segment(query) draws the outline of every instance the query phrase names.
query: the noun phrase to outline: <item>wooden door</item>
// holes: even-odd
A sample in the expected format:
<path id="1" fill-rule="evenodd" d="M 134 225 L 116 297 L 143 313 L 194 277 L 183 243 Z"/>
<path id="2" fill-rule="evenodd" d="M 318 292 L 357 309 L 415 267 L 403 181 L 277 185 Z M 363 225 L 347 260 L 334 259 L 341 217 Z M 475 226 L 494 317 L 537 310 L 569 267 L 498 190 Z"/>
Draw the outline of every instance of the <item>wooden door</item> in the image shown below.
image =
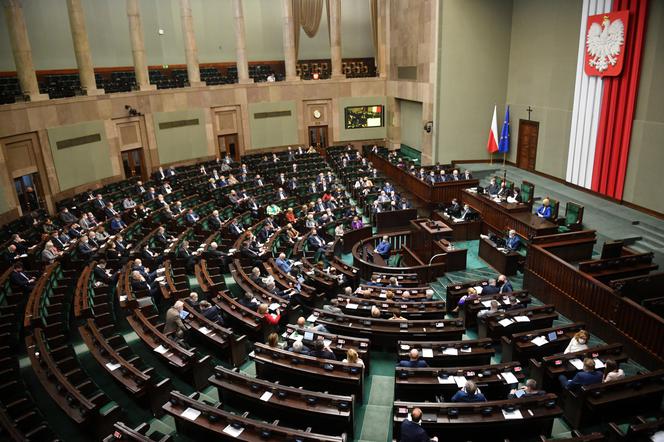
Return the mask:
<path id="1" fill-rule="evenodd" d="M 227 154 L 232 158 L 237 161 L 239 161 L 238 134 L 234 132 L 234 134 L 219 135 L 218 140 L 221 159 Z"/>
<path id="2" fill-rule="evenodd" d="M 121 153 L 124 172 L 126 178 L 130 178 L 136 176 L 140 177 L 143 181 L 147 179 L 147 174 L 145 168 L 142 149 L 134 149 L 132 150 L 128 150 Z"/>
<path id="3" fill-rule="evenodd" d="M 536 160 L 539 126 L 539 122 L 520 119 L 519 122 L 518 143 L 517 150 L 517 166 L 522 169 L 531 170 L 535 170 Z"/>
<path id="4" fill-rule="evenodd" d="M 328 139 L 327 135 L 328 126 L 309 126 L 309 143 L 310 145 L 324 149 L 328 146 Z"/>

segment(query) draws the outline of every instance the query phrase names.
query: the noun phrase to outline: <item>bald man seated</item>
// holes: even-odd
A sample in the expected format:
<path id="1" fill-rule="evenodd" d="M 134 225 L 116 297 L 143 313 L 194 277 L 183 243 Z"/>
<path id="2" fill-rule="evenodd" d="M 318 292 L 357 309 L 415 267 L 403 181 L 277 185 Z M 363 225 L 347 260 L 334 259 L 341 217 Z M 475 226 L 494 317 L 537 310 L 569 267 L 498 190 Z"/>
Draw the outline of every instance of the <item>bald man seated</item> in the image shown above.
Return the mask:
<path id="1" fill-rule="evenodd" d="M 430 438 L 425 429 L 421 427 L 422 412 L 420 408 L 413 408 L 410 418 L 405 418 L 401 425 L 401 435 L 400 442 L 437 442 L 438 438 L 436 437 Z"/>

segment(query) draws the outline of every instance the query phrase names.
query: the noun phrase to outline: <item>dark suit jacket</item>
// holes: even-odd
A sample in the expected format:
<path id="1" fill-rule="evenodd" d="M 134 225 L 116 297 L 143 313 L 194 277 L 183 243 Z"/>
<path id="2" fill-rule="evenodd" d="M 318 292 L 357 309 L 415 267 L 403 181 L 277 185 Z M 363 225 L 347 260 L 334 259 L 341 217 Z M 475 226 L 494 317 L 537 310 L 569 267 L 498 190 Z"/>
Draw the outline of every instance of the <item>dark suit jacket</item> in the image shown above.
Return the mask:
<path id="1" fill-rule="evenodd" d="M 425 430 L 417 423 L 413 422 L 406 418 L 401 425 L 401 435 L 400 442 L 429 442 L 430 438 Z"/>

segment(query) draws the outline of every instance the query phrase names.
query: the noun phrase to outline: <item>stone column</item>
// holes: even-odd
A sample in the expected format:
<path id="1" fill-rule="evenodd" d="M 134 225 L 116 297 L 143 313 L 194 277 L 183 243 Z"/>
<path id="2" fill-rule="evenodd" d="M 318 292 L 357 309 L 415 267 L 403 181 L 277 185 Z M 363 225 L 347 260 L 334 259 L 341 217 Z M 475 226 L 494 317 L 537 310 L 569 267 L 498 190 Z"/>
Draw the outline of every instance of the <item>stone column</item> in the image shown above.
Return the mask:
<path id="1" fill-rule="evenodd" d="M 138 0 L 127 0 L 126 4 L 131 43 L 135 74 L 137 86 L 140 91 L 152 90 L 156 90 L 156 85 L 149 84 L 149 76 L 145 52 L 144 40 Z"/>
<path id="2" fill-rule="evenodd" d="M 85 95 L 95 95 L 104 94 L 104 89 L 97 89 L 89 43 L 86 29 L 84 12 L 81 4 L 81 0 L 67 0 L 67 6 L 74 49 L 78 67 L 81 86 Z"/>
<path id="3" fill-rule="evenodd" d="M 283 18 L 282 22 L 283 36 L 283 44 L 285 60 L 285 65 L 286 81 L 295 81 L 300 79 L 296 74 L 296 65 L 297 61 L 295 51 L 293 21 L 293 17 L 292 0 L 282 0 L 282 10 Z"/>
<path id="4" fill-rule="evenodd" d="M 245 27 L 242 0 L 233 0 L 236 48 L 236 63 L 238 75 L 238 80 L 240 84 L 253 83 L 253 79 L 249 78 L 247 57 L 246 52 Z"/>
<path id="5" fill-rule="evenodd" d="M 385 0 L 378 0 L 378 47 L 376 52 L 377 66 L 380 78 L 387 78 L 387 59 L 388 55 L 386 49 L 386 38 L 387 40 L 386 31 L 386 24 L 387 18 L 386 11 L 388 7 Z"/>
<path id="6" fill-rule="evenodd" d="M 191 87 L 204 86 L 206 84 L 200 81 L 200 70 L 198 60 L 197 48 L 193 25 L 193 20 L 191 12 L 191 7 L 190 0 L 180 0 L 180 8 L 186 60 L 189 84 Z"/>
<path id="7" fill-rule="evenodd" d="M 7 0 L 4 2 L 5 8 L 5 16 L 18 78 L 23 95 L 28 97 L 29 101 L 34 101 L 45 100 L 49 98 L 47 94 L 40 94 L 36 75 L 32 59 L 31 48 L 23 13 L 22 7 L 19 0 Z"/>
<path id="8" fill-rule="evenodd" d="M 330 30 L 331 60 L 331 75 L 332 79 L 344 78 L 345 76 L 342 72 L 341 38 L 340 20 L 341 18 L 341 0 L 330 0 L 328 4 L 330 9 L 329 13 L 330 23 L 329 22 Z"/>

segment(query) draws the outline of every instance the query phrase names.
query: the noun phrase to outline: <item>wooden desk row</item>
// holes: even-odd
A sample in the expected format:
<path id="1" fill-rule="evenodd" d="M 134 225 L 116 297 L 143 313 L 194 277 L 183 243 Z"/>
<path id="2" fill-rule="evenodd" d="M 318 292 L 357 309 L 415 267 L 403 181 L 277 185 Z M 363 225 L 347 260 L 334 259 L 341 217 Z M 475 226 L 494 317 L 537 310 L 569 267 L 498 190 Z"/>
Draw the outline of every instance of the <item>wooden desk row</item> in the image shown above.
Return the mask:
<path id="1" fill-rule="evenodd" d="M 394 183 L 400 186 L 405 190 L 421 200 L 428 204 L 434 204 L 442 202 L 449 202 L 454 198 L 461 199 L 461 190 L 467 187 L 476 187 L 480 184 L 478 179 L 452 181 L 441 183 L 431 184 L 423 181 L 392 163 L 386 158 L 370 151 L 368 158 L 378 170 L 382 172 Z"/>

